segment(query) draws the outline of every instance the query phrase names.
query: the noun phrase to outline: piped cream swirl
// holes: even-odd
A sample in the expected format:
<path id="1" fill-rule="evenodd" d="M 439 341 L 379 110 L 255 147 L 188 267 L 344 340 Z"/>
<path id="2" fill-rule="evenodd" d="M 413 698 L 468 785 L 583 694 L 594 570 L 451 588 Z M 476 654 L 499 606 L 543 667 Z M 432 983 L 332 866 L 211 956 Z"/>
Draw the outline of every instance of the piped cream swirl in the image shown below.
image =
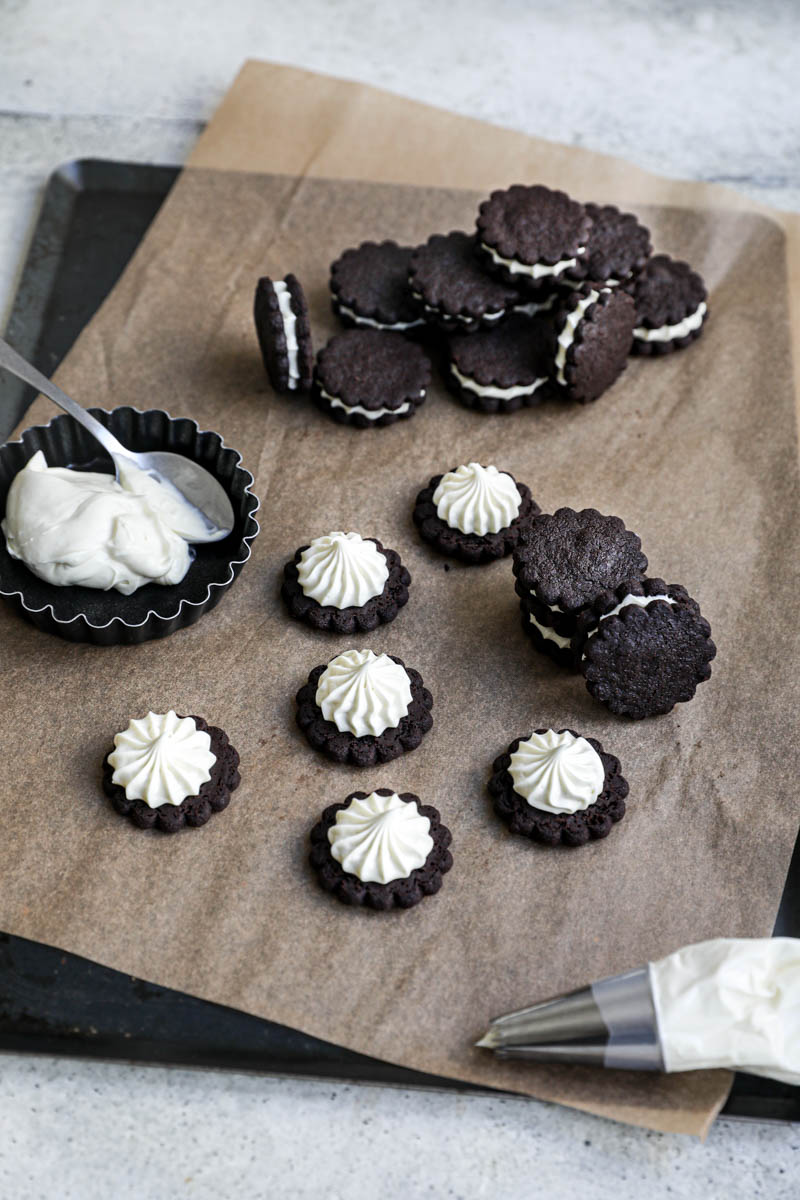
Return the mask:
<path id="1" fill-rule="evenodd" d="M 385 884 L 397 879 L 406 878 L 416 869 L 423 866 L 433 847 L 429 818 L 422 815 L 415 801 L 405 801 L 395 793 L 384 795 L 373 792 L 364 798 L 354 798 L 347 807 L 338 811 L 335 822 L 327 831 L 332 857 L 347 871 L 363 882 Z"/>
<path id="2" fill-rule="evenodd" d="M 321 605 L 343 609 L 349 607 L 360 607 L 383 592 L 389 573 L 388 562 L 373 541 L 364 540 L 359 533 L 337 531 L 313 539 L 301 556 L 297 566 L 298 580 L 304 594 Z"/>
<path id="3" fill-rule="evenodd" d="M 124 788 L 128 799 L 142 799 L 151 809 L 166 805 L 178 806 L 186 797 L 197 795 L 203 784 L 209 780 L 216 757 L 210 748 L 212 740 L 207 732 L 199 729 L 191 717 L 179 718 L 172 709 L 165 714 L 148 713 L 144 718 L 131 720 L 127 729 L 116 734 L 114 740 L 115 749 L 107 759 L 114 770 L 112 782 Z"/>
<path id="4" fill-rule="evenodd" d="M 439 518 L 448 525 L 466 534 L 487 535 L 508 527 L 519 514 L 521 499 L 516 483 L 511 476 L 492 465 L 485 467 L 475 461 L 444 474 L 432 496 Z"/>
<path id="5" fill-rule="evenodd" d="M 521 743 L 512 755 L 509 769 L 514 789 L 531 806 L 546 812 L 570 814 L 584 810 L 597 800 L 604 787 L 605 771 L 600 756 L 585 738 L 575 736 L 568 731 L 557 733 L 553 729 L 541 734 L 535 733 Z"/>
<path id="6" fill-rule="evenodd" d="M 376 655 L 370 650 L 349 650 L 330 661 L 318 682 L 315 700 L 325 719 L 332 721 L 340 732 L 349 732 L 356 736 L 379 736 L 388 728 L 396 728 L 407 713 L 412 699 L 410 680 L 405 669 L 385 654 Z"/>

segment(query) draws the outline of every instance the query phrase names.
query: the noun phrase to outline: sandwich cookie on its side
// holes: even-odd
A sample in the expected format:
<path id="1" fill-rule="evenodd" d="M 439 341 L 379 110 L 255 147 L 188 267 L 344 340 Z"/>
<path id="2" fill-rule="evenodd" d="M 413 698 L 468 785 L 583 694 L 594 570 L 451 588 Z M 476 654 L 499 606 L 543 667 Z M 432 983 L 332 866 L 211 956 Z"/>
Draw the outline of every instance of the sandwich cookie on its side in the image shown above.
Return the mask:
<path id="1" fill-rule="evenodd" d="M 514 313 L 493 329 L 478 332 L 467 336 L 457 335 L 449 339 L 449 366 L 445 378 L 448 388 L 464 406 L 485 413 L 511 413 L 523 407 L 537 405 L 548 391 L 549 365 L 552 358 L 553 327 L 546 321 Z"/>
<path id="2" fill-rule="evenodd" d="M 595 288 L 588 284 L 584 284 L 571 293 L 554 314 L 553 321 L 556 333 L 555 352 L 551 367 L 552 377 L 565 397 L 583 404 L 596 400 L 618 377 L 625 368 L 631 348 L 636 313 L 632 300 L 626 292 L 606 287 Z"/>
<path id="3" fill-rule="evenodd" d="M 396 793 L 383 787 L 370 793 L 354 792 L 341 804 L 330 805 L 310 833 L 311 848 L 310 861 L 323 888 L 343 903 L 385 911 L 394 908 L 410 908 L 441 889 L 442 878 L 452 867 L 450 830 L 442 824 L 437 808 L 420 804 L 420 798 L 412 793 Z"/>
<path id="4" fill-rule="evenodd" d="M 599 740 L 581 736 L 570 730 L 539 729 L 525 738 L 515 739 L 504 753 L 494 761 L 488 786 L 495 811 L 514 833 L 551 847 L 561 844 L 571 847 L 584 845 L 592 839 L 603 839 L 624 815 L 628 785 L 621 773 L 619 759 L 605 752 Z"/>
<path id="5" fill-rule="evenodd" d="M 519 290 L 486 274 L 476 255 L 477 239 L 475 235 L 455 231 L 445 235 L 434 235 L 412 253 L 409 268 L 409 284 L 415 299 L 421 307 L 427 321 L 448 331 L 469 333 L 497 324 L 513 306 L 521 302 Z"/>
<path id="6" fill-rule="evenodd" d="M 393 620 L 408 600 L 411 577 L 396 551 L 386 548 L 376 539 L 364 539 L 359 533 L 336 531 L 316 538 L 296 551 L 293 559 L 284 566 L 282 595 L 291 615 L 317 629 L 349 634 L 358 631 L 369 631 Z"/>
<path id="7" fill-rule="evenodd" d="M 641 270 L 626 287 L 635 302 L 636 320 L 633 335 L 632 354 L 645 356 L 663 355 L 688 346 L 701 335 L 708 313 L 706 288 L 702 279 L 686 262 L 675 260 L 666 255 L 658 255 L 649 259 Z"/>
<path id="8" fill-rule="evenodd" d="M 514 185 L 508 189 L 495 191 L 481 204 L 477 221 L 479 252 L 486 269 L 513 285 L 536 291 L 547 288 L 584 262 L 592 222 L 585 208 L 562 191 L 555 191 L 540 185 L 532 186 Z"/>
<path id="9" fill-rule="evenodd" d="M 510 473 L 498 470 L 494 465 L 486 466 L 473 462 L 455 468 L 443 475 L 435 476 L 417 496 L 413 513 L 413 519 L 423 538 L 442 554 L 458 558 L 471 565 L 493 561 L 508 554 L 516 544 L 525 525 L 540 510 L 526 484 L 517 482 Z"/>
<path id="10" fill-rule="evenodd" d="M 256 287 L 254 303 L 254 321 L 265 368 L 274 389 L 281 394 L 290 391 L 307 391 L 311 386 L 313 367 L 313 347 L 306 300 L 300 283 L 293 274 L 288 274 L 283 281 L 274 281 L 267 277 L 259 279 Z"/>
<path id="11" fill-rule="evenodd" d="M 418 302 L 412 296 L 408 281 L 408 273 L 413 247 L 400 246 L 393 241 L 388 240 L 381 243 L 366 242 L 355 248 L 346 250 L 331 266 L 330 285 L 334 313 L 348 326 L 407 333 L 425 326 Z"/>
<path id="12" fill-rule="evenodd" d="M 363 428 L 388 425 L 402 418 L 411 417 L 424 401 L 431 374 L 430 361 L 420 347 L 399 333 L 367 329 L 354 329 L 333 337 L 318 354 L 314 380 L 314 399 L 318 406 L 337 422 Z"/>

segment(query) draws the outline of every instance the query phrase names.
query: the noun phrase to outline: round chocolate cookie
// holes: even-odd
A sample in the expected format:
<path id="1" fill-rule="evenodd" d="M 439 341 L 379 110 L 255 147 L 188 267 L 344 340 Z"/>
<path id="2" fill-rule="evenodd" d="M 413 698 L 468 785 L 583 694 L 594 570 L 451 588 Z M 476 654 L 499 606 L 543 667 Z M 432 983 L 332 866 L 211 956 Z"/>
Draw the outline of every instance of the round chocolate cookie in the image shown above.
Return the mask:
<path id="1" fill-rule="evenodd" d="M 487 270 L 514 285 L 536 290 L 549 285 L 585 260 L 591 220 L 583 205 L 570 198 L 566 193 L 541 186 L 515 185 L 507 189 L 495 191 L 480 207 L 477 225 L 480 253 Z"/>
<path id="2" fill-rule="evenodd" d="M 696 614 L 700 613 L 699 605 L 681 584 L 669 584 L 657 577 L 636 577 L 622 581 L 617 588 L 600 591 L 592 602 L 574 616 L 574 645 L 579 662 L 586 639 L 592 637 L 603 620 L 610 615 L 615 615 L 625 607 L 632 604 L 644 607 L 656 599 L 664 600 L 671 605 L 691 610 Z"/>
<path id="3" fill-rule="evenodd" d="M 502 472 L 491 466 L 471 463 L 433 477 L 417 496 L 413 512 L 413 519 L 423 539 L 441 553 L 474 565 L 490 562 L 506 556 L 517 543 L 521 532 L 532 516 L 541 512 L 526 484 L 517 482 L 509 472 Z M 485 520 L 489 514 L 496 519 Z"/>
<path id="4" fill-rule="evenodd" d="M 627 782 L 621 773 L 619 759 L 605 752 L 600 742 L 593 738 L 584 738 L 570 730 L 555 731 L 539 729 L 532 734 L 514 740 L 505 752 L 494 760 L 488 787 L 495 811 L 514 834 L 518 834 L 550 847 L 562 844 L 569 847 L 585 845 L 591 840 L 605 838 L 610 832 L 613 824 L 621 820 L 626 811 L 625 800 L 629 790 Z M 522 784 L 514 776 L 516 765 L 514 758 L 521 748 L 533 748 L 536 762 L 547 762 L 550 768 L 547 774 L 556 782 L 559 778 L 559 756 L 575 752 L 580 756 L 579 767 L 583 772 L 585 759 L 590 757 L 589 772 L 595 771 L 595 784 L 588 792 L 596 797 L 587 805 L 586 785 L 582 785 L 583 796 L 559 795 L 556 787 L 555 802 L 570 810 L 575 802 L 585 805 L 572 811 L 554 811 L 536 807 L 532 801 L 540 802 L 535 789 L 530 799 L 515 789 Z M 563 781 L 565 787 L 574 785 L 571 771 Z"/>
<path id="5" fill-rule="evenodd" d="M 210 739 L 210 753 L 216 759 L 210 767 L 210 778 L 201 785 L 197 794 L 185 797 L 179 804 L 165 803 L 153 808 L 141 798 L 129 798 L 125 786 L 112 780 L 117 769 L 108 760 L 119 748 L 118 744 L 106 755 L 103 765 L 103 788 L 118 813 L 129 818 L 133 824 L 143 829 L 155 828 L 166 833 L 175 833 L 185 826 L 195 828 L 204 825 L 214 812 L 220 812 L 228 806 L 231 792 L 240 785 L 239 756 L 222 729 L 208 725 L 202 717 L 193 716 L 188 719 L 194 722 L 197 731 L 207 734 Z M 137 782 L 141 782 L 142 764 L 137 773 Z M 140 750 L 146 755 L 147 750 L 140 740 Z M 132 722 L 129 729 L 144 722 Z M 187 718 L 177 715 L 179 721 L 184 722 Z"/>
<path id="6" fill-rule="evenodd" d="M 354 329 L 332 338 L 318 355 L 315 373 L 314 397 L 318 406 L 336 421 L 362 428 L 387 425 L 405 417 L 411 417 L 424 401 L 431 374 L 430 361 L 421 348 L 398 333 L 367 329 Z"/>
<path id="7" fill-rule="evenodd" d="M 521 300 L 519 290 L 486 274 L 476 256 L 477 239 L 475 235 L 455 231 L 445 235 L 434 235 L 412 253 L 409 268 L 409 282 L 414 298 L 422 306 L 425 320 L 449 331 L 460 330 L 466 334 L 501 321 L 506 312 Z"/>
<path id="8" fill-rule="evenodd" d="M 554 612 L 525 591 L 517 579 L 516 588 L 520 598 L 521 621 L 523 630 L 537 650 L 553 660 L 557 665 L 572 671 L 576 670 L 575 652 L 573 648 L 575 618 L 571 615 Z"/>
<path id="9" fill-rule="evenodd" d="M 548 391 L 549 365 L 552 360 L 553 330 L 548 321 L 514 312 L 495 328 L 468 335 L 456 335 L 449 339 L 450 363 L 445 379 L 449 389 L 464 406 L 485 413 L 511 413 L 523 407 L 537 405 Z"/>
<path id="10" fill-rule="evenodd" d="M 393 621 L 408 600 L 411 577 L 396 551 L 386 548 L 376 539 L 363 539 L 357 534 L 332 533 L 297 549 L 292 560 L 285 565 L 281 593 L 291 615 L 316 629 L 348 634 L 358 631 L 369 631 Z"/>
<path id="11" fill-rule="evenodd" d="M 296 390 L 307 391 L 311 386 L 314 355 L 307 305 L 301 284 L 293 274 L 288 274 L 283 281 L 274 281 L 268 277 L 260 278 L 256 286 L 254 304 L 254 320 L 264 365 L 273 387 L 279 393 Z"/>
<path id="12" fill-rule="evenodd" d="M 392 240 L 380 243 L 366 242 L 355 248 L 346 250 L 331 266 L 330 286 L 335 314 L 348 326 L 402 332 L 406 332 L 425 325 L 418 303 L 412 296 L 408 281 L 408 273 L 413 247 L 400 246 Z"/>
<path id="13" fill-rule="evenodd" d="M 441 889 L 443 875 L 452 868 L 451 833 L 442 822 L 437 808 L 420 804 L 419 797 L 412 793 L 396 793 L 382 787 L 371 794 L 352 792 L 343 804 L 334 804 L 325 809 L 310 835 L 310 861 L 323 888 L 345 904 L 385 911 L 395 908 L 410 908 Z M 371 853 L 377 826 L 384 844 L 390 843 L 392 861 L 402 860 L 409 869 L 405 874 L 388 880 Z M 347 844 L 337 842 L 336 834 L 341 825 Z"/>
<path id="14" fill-rule="evenodd" d="M 707 317 L 707 291 L 702 279 L 686 262 L 675 260 L 664 254 L 651 257 L 641 270 L 626 287 L 634 300 L 636 316 L 631 353 L 645 356 L 666 354 L 674 350 L 686 347 L 700 336 Z"/>
<path id="15" fill-rule="evenodd" d="M 548 607 L 573 616 L 592 602 L 599 593 L 615 589 L 622 582 L 643 576 L 647 566 L 647 557 L 642 553 L 640 540 L 617 516 L 606 516 L 591 508 L 575 511 L 564 506 L 554 513 L 535 515 L 523 531 L 514 550 L 513 572 L 522 588 Z"/>
<path id="16" fill-rule="evenodd" d="M 576 268 L 566 272 L 567 279 L 586 279 L 594 283 L 609 286 L 624 284 L 644 266 L 652 250 L 649 230 L 640 223 L 634 214 L 621 212 L 613 205 L 600 206 L 592 203 L 586 203 L 585 208 L 593 223 L 588 236 L 585 260 Z"/>
<path id="17" fill-rule="evenodd" d="M 434 723 L 431 714 L 433 700 L 418 671 L 406 667 L 401 659 L 387 655 L 374 656 L 371 651 L 349 651 L 312 670 L 306 683 L 296 695 L 297 723 L 312 747 L 338 762 L 359 766 L 370 766 L 391 760 L 417 747 Z M 396 696 L 383 689 L 381 677 L 367 682 L 363 671 L 376 670 L 382 674 L 387 660 L 403 670 L 408 680 L 409 703 L 391 706 Z M 348 706 L 358 700 L 359 685 L 367 697 L 365 703 L 385 706 L 367 714 L 376 730 L 385 718 L 382 714 L 389 710 L 397 721 L 375 733 L 353 732 L 353 727 L 360 729 L 362 724 L 352 720 Z M 344 678 L 336 696 L 320 696 L 320 679 L 343 662 Z M 362 721 L 364 714 L 357 711 L 354 715 Z M 336 720 L 325 717 L 324 711 L 332 714 Z"/>
<path id="18" fill-rule="evenodd" d="M 553 320 L 556 333 L 555 351 L 550 370 L 554 380 L 566 397 L 584 404 L 596 400 L 618 377 L 625 368 L 631 348 L 636 312 L 630 296 L 622 290 L 603 288 L 596 289 L 587 283 L 572 292 L 555 314 Z"/>
<path id="19" fill-rule="evenodd" d="M 631 603 L 602 619 L 596 631 L 584 641 L 580 665 L 589 693 L 614 713 L 638 719 L 669 713 L 675 704 L 693 699 L 697 685 L 711 677 L 710 663 L 716 653 L 709 624 L 700 614 L 695 603 L 670 603 L 666 600 L 652 598 L 646 607 Z"/>

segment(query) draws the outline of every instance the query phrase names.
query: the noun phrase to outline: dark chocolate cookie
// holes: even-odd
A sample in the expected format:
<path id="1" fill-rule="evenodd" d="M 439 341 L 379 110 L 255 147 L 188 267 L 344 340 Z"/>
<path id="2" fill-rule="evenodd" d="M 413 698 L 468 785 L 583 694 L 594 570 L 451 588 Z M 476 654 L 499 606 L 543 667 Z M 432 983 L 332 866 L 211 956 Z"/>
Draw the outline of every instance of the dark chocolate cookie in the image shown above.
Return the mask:
<path id="1" fill-rule="evenodd" d="M 473 332 L 481 327 L 490 327 L 501 319 L 513 305 L 520 302 L 519 289 L 498 281 L 483 270 L 476 255 L 477 239 L 475 235 L 454 231 L 446 235 L 434 235 L 412 253 L 409 268 L 409 283 L 414 297 L 422 307 L 425 320 L 449 331 Z"/>
<path id="2" fill-rule="evenodd" d="M 516 544 L 522 530 L 534 515 L 540 513 L 540 508 L 532 498 L 530 490 L 525 484 L 514 481 L 520 497 L 520 505 L 518 514 L 509 525 L 497 531 L 484 534 L 466 533 L 449 525 L 437 514 L 437 505 L 433 500 L 434 493 L 444 476 L 440 474 L 432 478 L 427 487 L 418 492 L 413 512 L 413 519 L 425 541 L 429 542 L 440 553 L 457 558 L 471 565 L 483 564 L 503 557 L 509 553 Z"/>
<path id="3" fill-rule="evenodd" d="M 405 877 L 383 884 L 376 882 L 363 883 L 357 875 L 347 872 L 331 853 L 328 831 L 335 824 L 337 813 L 349 806 L 352 801 L 367 799 L 367 792 L 354 792 L 349 795 L 343 804 L 334 804 L 325 809 L 320 820 L 313 828 L 310 835 L 311 848 L 310 863 L 317 873 L 321 886 L 344 904 L 367 907 L 381 911 L 413 907 L 427 895 L 440 891 L 443 875 L 452 868 L 452 856 L 448 848 L 452 840 L 450 830 L 442 822 L 437 808 L 420 804 L 418 797 L 412 793 L 400 793 L 398 797 L 406 803 L 415 803 L 420 814 L 430 820 L 429 834 L 434 843 L 424 864 Z M 388 789 L 375 789 L 378 796 L 389 796 L 394 794 Z"/>
<path id="4" fill-rule="evenodd" d="M 412 296 L 408 280 L 409 264 L 414 248 L 402 246 L 388 239 L 382 243 L 366 242 L 355 248 L 346 250 L 331 266 L 330 288 L 332 293 L 334 311 L 344 323 L 351 326 L 403 332 L 425 325 L 418 302 Z"/>
<path id="5" fill-rule="evenodd" d="M 553 327 L 544 319 L 513 313 L 495 328 L 468 335 L 456 335 L 449 339 L 450 364 L 446 377 L 447 387 L 466 407 L 487 413 L 510 413 L 523 407 L 538 404 L 548 392 L 549 367 L 553 352 Z"/>
<path id="6" fill-rule="evenodd" d="M 588 236 L 586 258 L 578 267 L 565 273 L 567 278 L 588 280 L 597 283 L 612 286 L 626 283 L 634 273 L 642 268 L 650 255 L 652 249 L 649 230 L 640 223 L 634 214 L 622 212 L 613 205 L 600 206 L 592 203 L 586 203 L 585 208 L 593 223 Z"/>
<path id="7" fill-rule="evenodd" d="M 293 274 L 288 274 L 283 281 L 274 281 L 267 277 L 259 279 L 256 287 L 254 303 L 254 320 L 264 365 L 273 387 L 279 393 L 296 390 L 307 391 L 311 386 L 313 366 L 313 347 L 306 300 L 300 283 Z"/>
<path id="8" fill-rule="evenodd" d="M 424 686 L 421 675 L 412 668 L 407 668 L 400 658 L 389 656 L 394 662 L 403 667 L 409 678 L 412 698 L 406 714 L 397 726 L 386 730 L 378 736 L 367 735 L 357 736 L 348 731 L 341 732 L 333 721 L 326 720 L 316 702 L 317 685 L 328 664 L 322 664 L 311 671 L 307 682 L 296 695 L 297 722 L 312 747 L 338 762 L 347 762 L 355 766 L 370 766 L 395 759 L 403 753 L 416 748 L 433 725 L 431 713 L 433 702 L 431 694 Z"/>
<path id="9" fill-rule="evenodd" d="M 386 560 L 389 573 L 382 592 L 362 605 L 342 608 L 321 604 L 315 599 L 305 594 L 298 578 L 298 564 L 309 545 L 302 546 L 296 551 L 293 560 L 285 565 L 281 593 L 291 615 L 316 629 L 332 631 L 341 634 L 349 634 L 358 631 L 366 632 L 393 621 L 408 600 L 411 577 L 395 550 L 384 548 L 378 539 L 365 539 L 373 543 Z"/>
<path id="10" fill-rule="evenodd" d="M 551 371 L 553 379 L 567 398 L 583 403 L 594 401 L 614 382 L 625 368 L 631 347 L 636 313 L 630 296 L 622 290 L 605 288 L 595 289 L 586 283 L 572 292 L 553 317 L 556 336 Z"/>
<path id="11" fill-rule="evenodd" d="M 197 729 L 208 733 L 210 737 L 210 750 L 217 758 L 210 771 L 210 779 L 202 785 L 199 794 L 185 798 L 178 806 L 166 804 L 152 809 L 141 799 L 128 800 L 124 787 L 112 782 L 114 769 L 109 763 L 107 754 L 103 766 L 103 788 L 118 813 L 129 818 L 139 828 L 148 829 L 155 828 L 172 834 L 185 826 L 193 828 L 204 825 L 213 813 L 221 811 L 229 804 L 231 792 L 240 785 L 239 756 L 222 729 L 208 725 L 201 717 L 193 716 Z"/>
<path id="12" fill-rule="evenodd" d="M 687 346 L 701 335 L 707 316 L 707 292 L 703 280 L 686 262 L 675 260 L 666 255 L 658 255 L 649 259 L 641 270 L 626 287 L 633 298 L 637 314 L 633 337 L 632 353 L 645 356 L 662 355 Z"/>
<path id="13" fill-rule="evenodd" d="M 554 513 L 535 515 L 523 531 L 514 550 L 513 573 L 525 589 L 546 605 L 573 614 L 590 604 L 600 592 L 612 590 L 625 580 L 642 577 L 647 567 L 647 557 L 642 553 L 640 537 L 627 529 L 620 518 L 601 514 L 593 508 L 577 511 L 564 507 Z"/>
<path id="14" fill-rule="evenodd" d="M 613 712 L 637 719 L 669 713 L 675 704 L 693 699 L 697 685 L 711 677 L 710 663 L 717 653 L 709 625 L 694 606 L 673 604 L 655 598 L 645 608 L 631 604 L 602 620 L 594 634 L 584 641 L 580 665 L 589 693 Z"/>
<path id="15" fill-rule="evenodd" d="M 534 290 L 547 286 L 584 260 L 592 221 L 584 207 L 564 193 L 541 186 L 515 185 L 507 189 L 495 191 L 480 207 L 477 225 L 480 252 L 486 268 L 509 283 Z"/>
<path id="16" fill-rule="evenodd" d="M 574 628 L 574 641 L 579 660 L 583 644 L 587 637 L 591 637 L 601 622 L 610 614 L 620 609 L 625 602 L 646 606 L 653 599 L 667 597 L 669 602 L 680 608 L 687 608 L 699 615 L 699 605 L 681 584 L 669 584 L 657 577 L 625 579 L 617 588 L 601 591 L 592 602 L 572 617 Z"/>
<path id="17" fill-rule="evenodd" d="M 560 666 L 572 671 L 576 670 L 575 652 L 573 648 L 573 635 L 567 634 L 555 626 L 561 621 L 574 621 L 574 618 L 552 612 L 548 607 L 533 599 L 529 594 L 523 595 L 518 580 L 517 587 L 520 597 L 520 604 L 522 628 L 537 650 L 544 654 Z"/>
<path id="18" fill-rule="evenodd" d="M 398 333 L 366 329 L 354 329 L 333 337 L 318 355 L 315 376 L 314 396 L 318 406 L 335 420 L 361 428 L 387 425 L 401 418 L 412 416 L 425 397 L 431 374 L 430 361 L 421 348 Z"/>
<path id="19" fill-rule="evenodd" d="M 627 782 L 621 774 L 619 758 L 605 752 L 599 741 L 589 737 L 585 739 L 600 756 L 605 772 L 604 788 L 595 801 L 585 809 L 571 814 L 545 812 L 529 805 L 525 798 L 515 791 L 510 773 L 511 757 L 519 747 L 520 743 L 530 738 L 530 734 L 512 741 L 506 752 L 495 759 L 488 787 L 495 811 L 508 825 L 511 832 L 521 835 L 548 846 L 563 844 L 570 847 L 584 845 L 591 839 L 605 838 L 610 832 L 613 824 L 621 820 L 626 811 L 625 800 L 629 790 Z M 582 736 L 571 730 L 558 730 L 559 734 L 569 732 L 575 737 Z M 536 729 L 537 734 L 548 733 L 546 729 Z"/>

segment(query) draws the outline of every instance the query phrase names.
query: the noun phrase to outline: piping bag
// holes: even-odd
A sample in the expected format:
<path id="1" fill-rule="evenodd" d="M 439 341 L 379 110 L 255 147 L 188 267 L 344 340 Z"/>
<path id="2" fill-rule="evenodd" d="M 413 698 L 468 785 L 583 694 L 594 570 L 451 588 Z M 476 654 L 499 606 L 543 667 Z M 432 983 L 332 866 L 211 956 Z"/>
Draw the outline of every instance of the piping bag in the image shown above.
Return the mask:
<path id="1" fill-rule="evenodd" d="M 714 1068 L 736 1069 L 800 1086 L 800 938 L 767 938 L 763 939 L 715 939 L 687 946 L 660 960 L 492 1020 L 478 1047 L 492 1049 L 499 1057 L 532 1061 L 589 1064 L 612 1068 L 674 1072 Z"/>

